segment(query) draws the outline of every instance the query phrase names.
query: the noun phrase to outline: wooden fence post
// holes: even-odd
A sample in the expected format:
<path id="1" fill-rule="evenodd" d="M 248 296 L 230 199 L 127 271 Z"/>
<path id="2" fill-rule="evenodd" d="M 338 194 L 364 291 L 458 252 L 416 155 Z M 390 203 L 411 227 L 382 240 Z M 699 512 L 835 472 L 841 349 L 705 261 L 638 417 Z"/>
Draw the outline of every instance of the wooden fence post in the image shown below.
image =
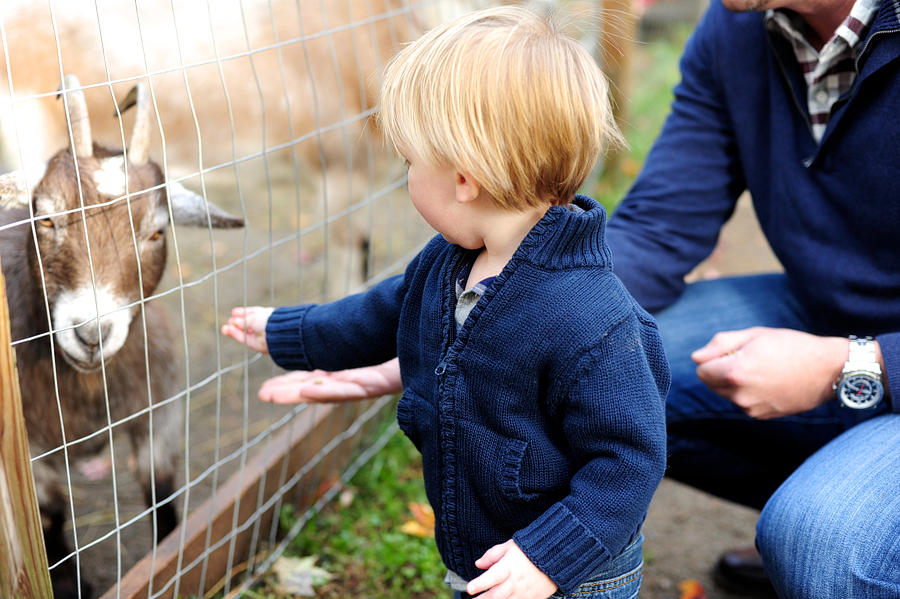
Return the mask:
<path id="1" fill-rule="evenodd" d="M 629 93 L 632 55 L 637 33 L 637 17 L 634 11 L 632 0 L 600 0 L 600 5 L 598 29 L 600 33 L 599 53 L 602 67 L 610 82 L 611 99 L 615 118 L 623 132 L 627 125 L 627 98 Z M 623 153 L 621 148 L 610 152 L 606 157 L 605 168 L 611 170 L 618 168 Z"/>
<path id="2" fill-rule="evenodd" d="M 0 270 L 0 597 L 20 599 L 48 599 L 53 597 L 30 460 L 14 351 L 12 346 L 4 278 Z"/>

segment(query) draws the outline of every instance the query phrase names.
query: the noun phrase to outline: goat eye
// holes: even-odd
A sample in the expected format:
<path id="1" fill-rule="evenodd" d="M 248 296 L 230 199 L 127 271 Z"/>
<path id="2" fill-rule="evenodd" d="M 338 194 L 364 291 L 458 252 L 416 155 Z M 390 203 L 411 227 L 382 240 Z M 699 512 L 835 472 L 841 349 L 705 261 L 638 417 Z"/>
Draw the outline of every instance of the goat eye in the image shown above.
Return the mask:
<path id="1" fill-rule="evenodd" d="M 166 230 L 165 228 L 161 228 L 152 234 L 149 239 L 153 241 L 157 240 L 161 238 L 165 235 Z"/>
<path id="2" fill-rule="evenodd" d="M 52 219 L 48 218 L 43 218 L 38 221 L 41 226 L 47 228 L 52 228 L 54 225 Z"/>

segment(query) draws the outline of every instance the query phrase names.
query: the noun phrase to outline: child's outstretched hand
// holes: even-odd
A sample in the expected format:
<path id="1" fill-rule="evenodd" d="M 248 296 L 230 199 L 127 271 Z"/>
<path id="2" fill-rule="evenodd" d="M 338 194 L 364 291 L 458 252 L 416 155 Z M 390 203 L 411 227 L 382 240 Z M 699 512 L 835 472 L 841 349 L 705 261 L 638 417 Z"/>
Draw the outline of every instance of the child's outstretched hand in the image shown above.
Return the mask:
<path id="1" fill-rule="evenodd" d="M 534 565 L 516 544 L 511 540 L 493 547 L 474 563 L 479 568 L 488 571 L 468 583 L 466 592 L 472 596 L 490 590 L 483 595 L 479 595 L 479 599 L 499 599 L 503 598 L 528 599 L 547 599 L 559 588 L 550 578 Z"/>
<path id="2" fill-rule="evenodd" d="M 232 310 L 231 316 L 226 324 L 222 326 L 221 333 L 247 345 L 250 349 L 262 353 L 268 353 L 266 341 L 266 325 L 270 315 L 274 312 L 274 308 L 253 306 L 255 307 L 237 307 Z"/>
<path id="3" fill-rule="evenodd" d="M 396 359 L 378 366 L 330 372 L 320 370 L 310 371 L 296 371 L 271 378 L 264 382 L 258 393 L 259 399 L 276 403 L 290 403 L 307 402 L 326 403 L 368 399 L 403 391 L 399 375 L 399 367 Z"/>

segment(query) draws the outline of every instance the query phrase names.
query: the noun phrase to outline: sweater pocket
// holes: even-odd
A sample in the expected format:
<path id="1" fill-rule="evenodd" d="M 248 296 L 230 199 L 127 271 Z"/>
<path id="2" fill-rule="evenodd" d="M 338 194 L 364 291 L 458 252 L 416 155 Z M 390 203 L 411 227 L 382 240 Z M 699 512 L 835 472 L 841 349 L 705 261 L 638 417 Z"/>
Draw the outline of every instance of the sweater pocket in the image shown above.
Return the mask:
<path id="1" fill-rule="evenodd" d="M 438 514 L 441 504 L 441 474 L 442 470 L 438 418 L 438 412 L 429 402 L 410 388 L 406 388 L 397 406 L 397 416 L 399 427 L 419 451 L 422 455 L 425 489 L 429 501 Z"/>
<path id="2" fill-rule="evenodd" d="M 500 528 L 511 533 L 526 526 L 567 493 L 567 484 L 558 484 L 556 472 L 530 472 L 529 453 L 533 449 L 528 442 L 499 434 L 483 426 L 464 421 L 459 423 L 459 446 L 462 457 L 459 463 L 459 472 L 462 477 L 461 484 L 469 486 L 471 490 L 466 491 L 488 520 Z M 534 483 L 533 488 L 526 487 L 528 481 Z"/>
<path id="3" fill-rule="evenodd" d="M 400 428 L 420 452 L 422 451 L 422 427 L 418 426 L 418 422 L 426 413 L 422 411 L 427 408 L 430 413 L 430 406 L 420 396 L 410 389 L 404 389 L 403 394 L 397 406 L 397 419 Z"/>
<path id="4" fill-rule="evenodd" d="M 397 419 L 400 428 L 422 455 L 426 481 L 431 474 L 440 472 L 441 464 L 439 415 L 437 409 L 427 400 L 412 389 L 406 388 L 397 406 Z"/>
<path id="5" fill-rule="evenodd" d="M 528 443 L 518 439 L 508 439 L 504 442 L 503 459 L 500 470 L 500 488 L 507 497 L 514 501 L 529 501 L 539 498 L 542 494 L 525 492 L 522 488 L 520 482 L 520 474 L 523 466 L 523 462 Z"/>
<path id="6" fill-rule="evenodd" d="M 562 456 L 548 447 L 541 454 L 541 459 L 537 460 L 533 454 L 536 450 L 532 444 L 522 440 L 510 438 L 504 442 L 502 463 L 499 473 L 499 487 L 505 498 L 515 506 L 525 506 L 543 511 L 568 493 L 568 487 L 572 474 L 571 467 Z"/>

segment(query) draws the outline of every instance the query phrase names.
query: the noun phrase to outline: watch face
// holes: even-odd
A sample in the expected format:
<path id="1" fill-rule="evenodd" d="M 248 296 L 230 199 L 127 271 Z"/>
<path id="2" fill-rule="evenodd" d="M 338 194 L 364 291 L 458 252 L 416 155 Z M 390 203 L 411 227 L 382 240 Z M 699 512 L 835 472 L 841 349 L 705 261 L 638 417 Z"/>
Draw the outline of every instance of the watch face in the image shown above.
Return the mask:
<path id="1" fill-rule="evenodd" d="M 881 401 L 884 391 L 883 386 L 880 381 L 870 376 L 862 374 L 848 376 L 841 384 L 839 388 L 839 397 L 843 404 L 848 407 L 858 409 L 864 409 L 876 406 Z"/>

